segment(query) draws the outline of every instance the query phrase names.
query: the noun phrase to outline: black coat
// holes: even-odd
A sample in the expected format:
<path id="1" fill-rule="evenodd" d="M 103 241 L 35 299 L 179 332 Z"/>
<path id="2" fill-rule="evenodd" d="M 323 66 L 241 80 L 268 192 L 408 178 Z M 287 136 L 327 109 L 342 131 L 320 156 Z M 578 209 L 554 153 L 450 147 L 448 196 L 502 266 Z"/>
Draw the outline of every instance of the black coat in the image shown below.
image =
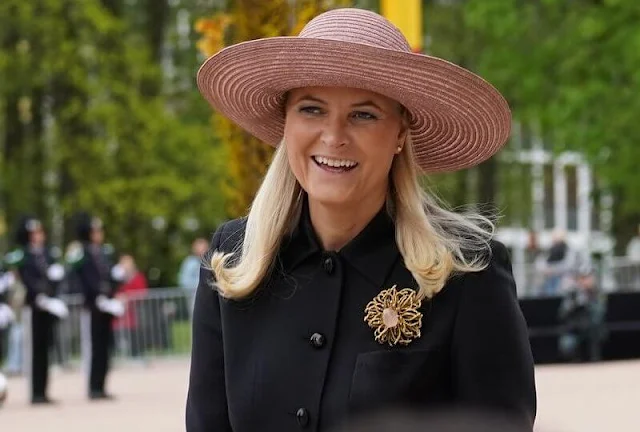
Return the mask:
<path id="1" fill-rule="evenodd" d="M 407 346 L 384 346 L 374 340 L 373 331 L 364 321 L 364 308 L 381 290 L 392 286 L 417 288 L 417 284 L 405 267 L 396 245 L 393 222 L 382 210 L 356 238 L 339 252 L 324 252 L 319 245 L 305 210 L 298 228 L 282 245 L 274 272 L 250 299 L 235 301 L 221 299 L 212 288 L 211 271 L 202 270 L 194 310 L 192 359 L 186 413 L 187 432 L 249 432 L 326 431 L 354 415 L 394 406 L 424 409 L 441 407 L 484 407 L 512 415 L 529 430 L 537 413 L 533 363 L 526 325 L 518 303 L 508 253 L 504 246 L 495 242 L 490 266 L 484 271 L 453 278 L 431 302 L 423 302 L 422 336 Z M 245 227 L 243 219 L 227 222 L 214 234 L 212 248 L 229 252 L 241 243 Z"/>
<path id="2" fill-rule="evenodd" d="M 34 307 L 36 297 L 41 294 L 51 297 L 57 296 L 60 282 L 52 281 L 48 278 L 48 267 L 56 262 L 48 248 L 44 247 L 40 250 L 35 250 L 27 246 L 23 251 L 24 257 L 18 265 L 17 271 L 26 291 L 26 302 L 29 306 Z"/>
<path id="3" fill-rule="evenodd" d="M 95 301 L 98 296 L 102 295 L 108 298 L 113 298 L 117 290 L 117 282 L 112 278 L 111 271 L 114 265 L 112 255 L 106 251 L 111 248 L 104 245 L 97 246 L 86 243 L 83 246 L 82 252 L 72 264 L 73 272 L 70 278 L 78 287 L 83 296 L 85 307 L 91 309 L 95 309 Z"/>

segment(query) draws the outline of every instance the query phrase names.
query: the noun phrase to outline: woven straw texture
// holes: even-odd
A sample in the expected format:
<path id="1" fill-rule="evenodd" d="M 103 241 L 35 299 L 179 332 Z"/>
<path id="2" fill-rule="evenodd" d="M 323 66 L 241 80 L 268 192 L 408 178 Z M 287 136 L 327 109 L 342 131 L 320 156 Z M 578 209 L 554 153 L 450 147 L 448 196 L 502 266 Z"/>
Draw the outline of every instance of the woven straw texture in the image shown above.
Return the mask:
<path id="1" fill-rule="evenodd" d="M 364 10 L 348 8 L 332 10 L 318 16 L 308 23 L 299 36 L 267 38 L 244 42 L 226 48 L 207 59 L 198 72 L 197 81 L 199 90 L 212 107 L 267 144 L 275 146 L 282 140 L 284 125 L 284 102 L 286 92 L 294 88 L 315 86 L 351 87 L 377 92 L 400 102 L 409 110 L 414 151 L 419 165 L 424 173 L 447 172 L 474 166 L 494 155 L 509 138 L 511 123 L 511 114 L 507 102 L 494 87 L 472 72 L 439 58 L 411 52 L 408 41 L 393 24 L 376 13 Z"/>

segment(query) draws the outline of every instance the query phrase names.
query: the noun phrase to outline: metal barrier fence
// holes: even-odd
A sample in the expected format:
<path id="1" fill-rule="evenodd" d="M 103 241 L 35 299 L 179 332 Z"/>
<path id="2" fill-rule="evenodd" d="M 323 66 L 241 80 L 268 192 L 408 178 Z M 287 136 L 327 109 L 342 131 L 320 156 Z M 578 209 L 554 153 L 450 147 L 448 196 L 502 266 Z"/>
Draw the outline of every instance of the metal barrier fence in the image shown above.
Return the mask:
<path id="1" fill-rule="evenodd" d="M 595 267 L 595 272 L 597 283 L 599 288 L 606 292 L 619 292 L 640 291 L 640 262 L 627 259 L 628 258 L 614 258 L 601 263 Z M 514 275 L 518 284 L 518 292 L 521 297 L 536 297 L 548 295 L 550 293 L 545 292 L 545 284 L 547 277 L 540 267 L 533 264 L 528 264 L 522 269 L 518 269 L 514 268 Z M 571 285 L 571 280 L 574 272 L 570 271 L 560 277 L 564 280 L 559 284 L 560 288 L 556 294 L 563 292 L 563 289 Z"/>
<path id="2" fill-rule="evenodd" d="M 113 320 L 114 338 L 114 360 L 138 360 L 143 361 L 158 357 L 183 357 L 189 355 L 191 347 L 191 296 L 188 292 L 178 289 L 152 289 L 140 294 L 126 297 L 125 304 L 125 315 Z M 68 295 L 62 297 L 69 307 L 69 316 L 64 320 L 58 321 L 55 330 L 55 339 L 52 354 L 52 363 L 72 367 L 81 364 L 83 349 L 83 334 L 86 339 L 90 335 L 86 320 L 83 320 L 83 312 L 82 297 L 78 295 Z"/>
<path id="3" fill-rule="evenodd" d="M 610 270 L 612 279 L 611 282 L 616 291 L 640 291 L 640 262 L 636 260 L 632 260 L 625 257 L 618 257 L 611 259 L 607 266 Z"/>
<path id="4" fill-rule="evenodd" d="M 188 357 L 191 349 L 191 316 L 193 293 L 177 288 L 149 289 L 138 295 L 129 295 L 126 300 L 126 308 L 124 316 L 113 321 L 114 337 L 115 361 L 129 361 L 136 360 L 142 362 L 160 357 Z M 55 338 L 50 360 L 54 364 L 70 367 L 82 366 L 83 351 L 82 336 L 87 337 L 89 329 L 83 327 L 83 309 L 81 295 L 67 295 L 63 297 L 69 307 L 69 318 L 57 322 L 54 330 Z M 598 270 L 599 286 L 606 292 L 640 292 L 640 263 L 621 258 L 605 262 Z M 532 265 L 525 267 L 525 277 L 518 280 L 524 282 L 524 287 L 519 287 L 519 293 L 522 298 L 545 296 L 542 286 L 546 277 Z M 5 337 L 5 343 L 11 338 Z M 9 331 L 4 336 L 9 336 Z"/>
<path id="5" fill-rule="evenodd" d="M 191 344 L 191 327 L 192 293 L 176 288 L 152 289 L 137 295 L 127 297 L 125 316 L 114 320 L 115 360 L 138 360 L 143 361 L 159 357 L 185 357 L 190 354 Z M 76 365 L 82 358 L 82 298 L 77 295 L 63 297 L 69 306 L 70 314 L 66 320 L 58 322 L 53 359 L 56 364 Z M 621 258 L 617 258 L 600 266 L 597 272 L 600 287 L 608 292 L 631 291 L 640 291 L 640 263 Z M 545 277 L 534 265 L 526 266 L 524 297 L 536 297 L 545 295 L 543 288 Z"/>

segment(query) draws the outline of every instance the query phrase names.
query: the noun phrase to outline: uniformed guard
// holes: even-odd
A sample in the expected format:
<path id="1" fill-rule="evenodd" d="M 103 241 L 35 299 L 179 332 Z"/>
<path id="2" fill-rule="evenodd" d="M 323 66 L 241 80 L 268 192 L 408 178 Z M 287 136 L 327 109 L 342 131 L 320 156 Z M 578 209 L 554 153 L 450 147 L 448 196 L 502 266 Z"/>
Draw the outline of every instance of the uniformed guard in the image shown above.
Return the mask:
<path id="1" fill-rule="evenodd" d="M 8 304 L 8 292 L 15 279 L 13 273 L 7 269 L 5 269 L 2 262 L 0 262 L 0 329 L 2 329 L 12 321 L 14 317 L 14 315 Z"/>
<path id="2" fill-rule="evenodd" d="M 15 320 L 15 315 L 8 303 L 8 292 L 15 279 L 13 273 L 4 268 L 2 263 L 0 261 L 0 332 L 6 329 Z M 3 356 L 2 343 L 0 343 L 0 365 L 2 362 Z"/>
<path id="3" fill-rule="evenodd" d="M 0 336 L 3 331 L 11 325 L 15 318 L 15 314 L 11 308 L 7 303 L 7 294 L 10 287 L 14 281 L 14 277 L 12 272 L 4 270 L 2 261 L 0 264 Z M 0 407 L 2 406 L 7 396 L 7 380 L 0 370 Z M 2 343 L 0 343 L 0 364 L 2 364 L 3 358 Z"/>
<path id="4" fill-rule="evenodd" d="M 75 279 L 84 298 L 84 308 L 81 326 L 84 364 L 89 376 L 89 398 L 93 400 L 110 399 L 114 397 L 105 391 L 105 383 L 109 368 L 110 356 L 114 345 L 112 323 L 114 317 L 121 316 L 124 312 L 124 305 L 113 297 L 123 275 L 118 265 L 114 265 L 113 247 L 103 243 L 104 238 L 103 225 L 101 219 L 81 213 L 76 220 L 77 239 L 80 245 L 67 251 L 66 261 L 75 274 Z"/>
<path id="5" fill-rule="evenodd" d="M 47 395 L 49 365 L 49 351 L 53 341 L 53 330 L 56 319 L 65 319 L 68 315 L 68 309 L 65 303 L 56 297 L 59 285 L 64 277 L 64 267 L 55 261 L 53 248 L 46 247 L 46 236 L 41 222 L 33 216 L 24 216 L 19 219 L 15 240 L 17 248 L 5 256 L 6 265 L 15 270 L 26 290 L 26 304 L 21 315 L 25 337 L 25 369 L 29 375 L 31 404 L 49 404 L 53 402 Z"/>

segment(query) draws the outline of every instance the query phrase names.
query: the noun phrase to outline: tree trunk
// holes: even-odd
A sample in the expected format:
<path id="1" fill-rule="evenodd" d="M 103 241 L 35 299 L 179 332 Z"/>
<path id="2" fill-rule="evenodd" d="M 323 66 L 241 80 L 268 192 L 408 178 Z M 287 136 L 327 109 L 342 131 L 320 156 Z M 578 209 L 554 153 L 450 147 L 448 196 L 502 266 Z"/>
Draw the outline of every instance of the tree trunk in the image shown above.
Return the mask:
<path id="1" fill-rule="evenodd" d="M 147 21 L 146 26 L 146 31 L 148 40 L 148 44 L 152 58 L 156 62 L 160 62 L 162 58 L 162 54 L 165 38 L 166 29 L 169 17 L 170 8 L 167 0 L 146 0 L 146 17 Z"/>
<path id="2" fill-rule="evenodd" d="M 482 208 L 486 208 L 489 210 L 494 209 L 496 204 L 498 169 L 498 165 L 499 165 L 497 157 L 493 157 L 478 166 L 478 189 L 477 191 L 478 201 Z"/>
<path id="3" fill-rule="evenodd" d="M 118 17 L 122 16 L 123 12 L 123 5 L 122 0 L 101 0 L 102 5 L 113 15 Z"/>
<path id="4" fill-rule="evenodd" d="M 4 122 L 4 157 L 3 166 L 6 167 L 3 171 L 1 184 L 2 188 L 2 202 L 4 203 L 5 215 L 6 220 L 9 224 L 8 228 L 11 235 L 13 234 L 14 227 L 11 222 L 16 220 L 21 210 L 19 203 L 17 201 L 17 194 L 16 189 L 20 188 L 20 173 L 23 169 L 19 156 L 24 145 L 24 128 L 20 120 L 18 105 L 19 99 L 18 94 L 12 94 L 7 96 L 5 105 Z M 11 237 L 9 243 L 14 242 Z"/>

